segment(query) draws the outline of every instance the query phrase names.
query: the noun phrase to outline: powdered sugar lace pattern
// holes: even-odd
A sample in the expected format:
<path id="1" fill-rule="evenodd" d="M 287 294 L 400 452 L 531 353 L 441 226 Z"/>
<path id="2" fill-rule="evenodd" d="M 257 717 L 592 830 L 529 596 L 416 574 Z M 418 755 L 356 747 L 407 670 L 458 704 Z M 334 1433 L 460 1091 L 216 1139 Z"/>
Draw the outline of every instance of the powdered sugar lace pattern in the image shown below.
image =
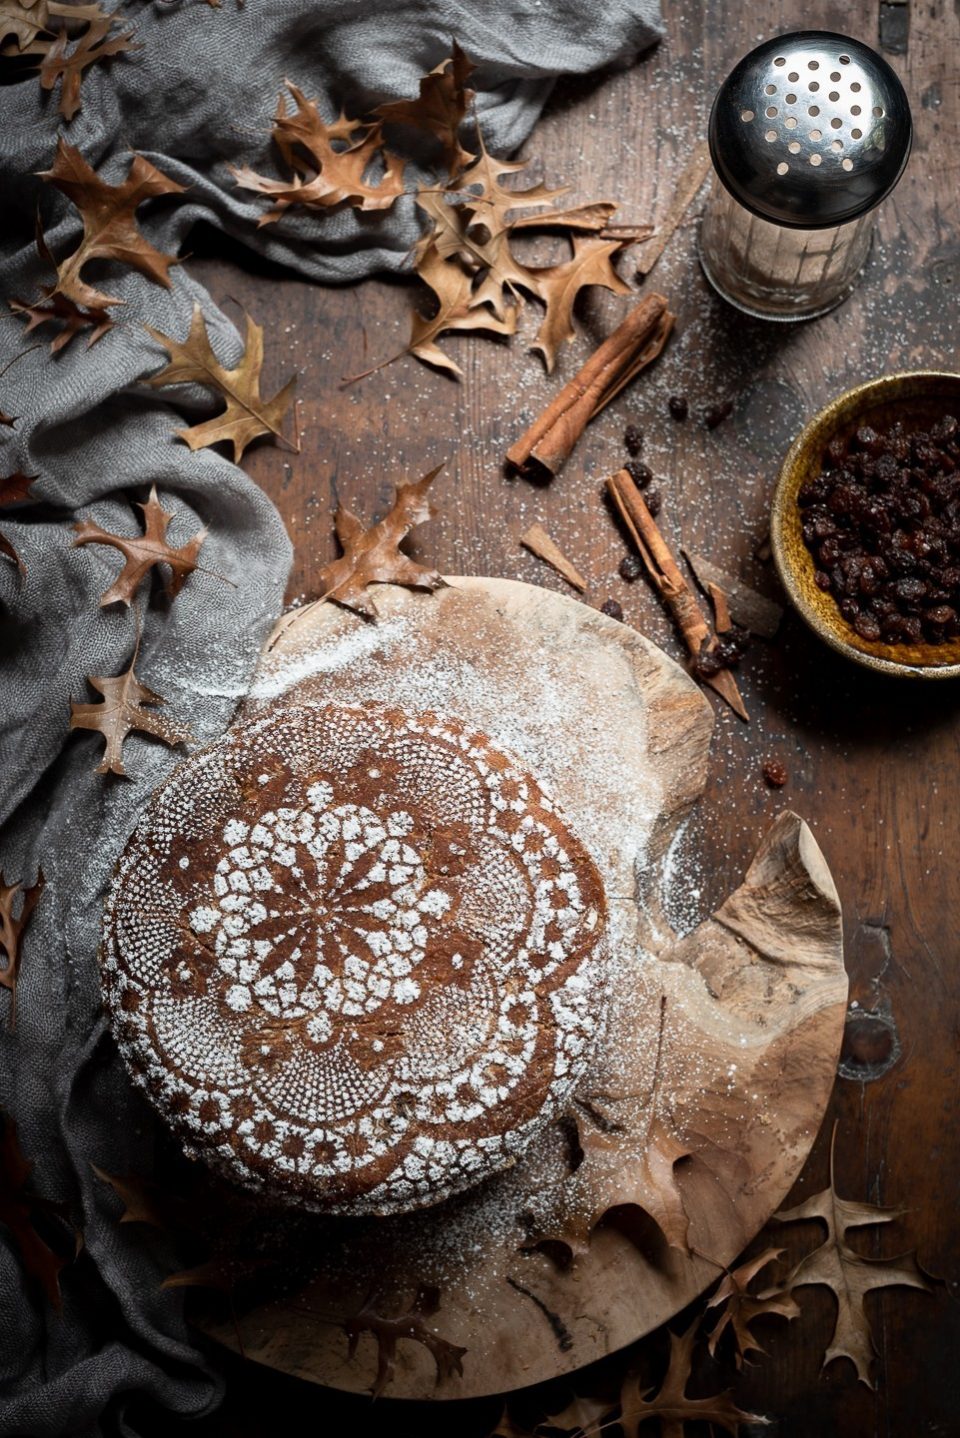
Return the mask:
<path id="1" fill-rule="evenodd" d="M 196 1152 L 244 1183 L 332 1212 L 395 1212 L 438 1201 L 510 1165 L 540 1128 L 563 1108 L 590 1055 L 604 1009 L 605 913 L 601 877 L 534 777 L 457 719 L 381 707 L 279 703 L 262 719 L 237 725 L 216 746 L 186 762 L 154 797 L 121 861 L 106 913 L 103 981 L 118 1038 L 135 1077 Z"/>

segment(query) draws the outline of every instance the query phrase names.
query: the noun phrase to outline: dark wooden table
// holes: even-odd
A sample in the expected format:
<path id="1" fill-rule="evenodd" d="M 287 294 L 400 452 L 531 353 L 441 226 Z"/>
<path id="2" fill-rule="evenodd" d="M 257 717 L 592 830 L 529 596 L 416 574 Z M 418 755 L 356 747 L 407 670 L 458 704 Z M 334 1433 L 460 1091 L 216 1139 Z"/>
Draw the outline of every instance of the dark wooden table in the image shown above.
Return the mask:
<path id="1" fill-rule="evenodd" d="M 207 257 L 191 265 L 219 300 L 234 296 L 266 325 L 267 384 L 300 370 L 302 453 L 288 456 L 269 446 L 251 451 L 246 468 L 278 504 L 296 545 L 290 599 L 312 596 L 321 567 L 334 553 L 330 519 L 338 497 L 369 520 L 383 515 L 394 483 L 447 460 L 436 490 L 443 516 L 420 533 L 413 550 L 448 572 L 503 575 L 563 589 L 562 581 L 518 547 L 517 537 L 534 518 L 542 522 L 590 581 L 587 603 L 619 599 L 629 621 L 679 657 L 678 637 L 645 583 L 626 586 L 616 574 L 624 546 L 599 497 L 601 479 L 621 462 L 624 424 L 640 423 L 663 494 L 662 525 L 667 536 L 770 589 L 770 567 L 755 558 L 779 461 L 801 424 L 827 399 L 856 381 L 905 367 L 956 367 L 956 302 L 960 276 L 960 93 L 960 4 L 950 0 L 878 5 L 878 0 L 809 0 L 799 9 L 781 0 L 665 0 L 666 41 L 629 71 L 563 86 L 527 147 L 548 179 L 570 181 L 578 198 L 615 197 L 626 219 L 662 216 L 679 170 L 703 132 L 712 93 L 734 61 L 763 37 L 800 25 L 838 30 L 884 46 L 915 107 L 916 140 L 907 174 L 884 210 L 863 285 L 843 307 L 815 323 L 781 327 L 749 321 L 714 298 L 697 271 L 692 224 L 682 229 L 651 280 L 678 312 L 677 333 L 665 358 L 595 422 L 563 473 L 546 489 L 504 476 L 503 451 L 559 386 L 526 351 L 538 317 L 531 306 L 511 347 L 466 336 L 442 341 L 466 371 L 459 385 L 407 358 L 358 385 L 341 390 L 339 380 L 405 343 L 412 293 L 404 284 L 375 282 L 333 291 Z M 824 1289 L 803 1290 L 801 1320 L 764 1330 L 769 1355 L 736 1382 L 741 1406 L 769 1416 L 778 1437 L 960 1434 L 960 1237 L 957 1230 L 960 1148 L 956 1128 L 960 1035 L 957 685 L 883 681 L 837 659 L 788 614 L 776 642 L 758 645 L 744 663 L 741 684 L 753 720 L 746 727 L 718 704 L 710 783 L 691 842 L 702 851 L 701 892 L 687 900 L 704 914 L 736 885 L 762 832 L 784 805 L 808 818 L 832 868 L 844 906 L 852 1008 L 833 1104 L 792 1201 L 827 1185 L 829 1130 L 837 1122 L 837 1181 L 843 1195 L 909 1209 L 902 1222 L 862 1234 L 861 1250 L 877 1257 L 915 1247 L 924 1269 L 939 1281 L 930 1295 L 895 1289 L 867 1300 L 878 1351 L 876 1393 L 859 1383 L 845 1359 L 819 1373 L 835 1305 Z M 480 1434 L 497 1418 L 498 1405 L 369 1406 L 226 1359 L 229 1398 L 221 1415 L 189 1430 L 205 1435 L 262 1435 L 296 1431 Z M 622 313 L 625 301 L 604 295 L 583 307 L 583 334 L 561 359 L 566 378 Z M 768 755 L 782 759 L 791 778 L 779 794 L 766 789 L 759 770 Z M 737 402 L 733 417 L 711 433 L 701 422 L 704 409 L 728 396 Z M 682 425 L 669 417 L 666 398 L 686 393 L 692 416 Z"/>

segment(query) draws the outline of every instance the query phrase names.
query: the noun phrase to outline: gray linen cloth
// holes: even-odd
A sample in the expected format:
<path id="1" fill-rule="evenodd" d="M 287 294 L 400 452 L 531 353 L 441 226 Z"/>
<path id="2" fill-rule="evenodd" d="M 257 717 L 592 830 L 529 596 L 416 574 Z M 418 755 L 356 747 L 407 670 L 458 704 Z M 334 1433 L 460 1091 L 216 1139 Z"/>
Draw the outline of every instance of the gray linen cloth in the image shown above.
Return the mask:
<path id="1" fill-rule="evenodd" d="M 142 324 L 183 337 L 194 300 L 203 306 L 214 347 L 227 365 L 241 356 L 239 335 L 190 276 L 188 267 L 174 269 L 171 292 L 116 266 L 105 288 L 125 301 L 117 327 L 88 352 L 82 336 L 56 358 L 42 345 L 0 377 L 0 408 L 19 417 L 13 430 L 0 429 L 0 474 L 35 473 L 34 504 L 0 515 L 0 528 L 24 556 L 26 580 L 0 556 L 0 861 L 7 880 L 31 882 L 40 866 L 48 880 L 24 945 L 15 1030 L 7 991 L 0 988 L 0 1105 L 15 1117 L 38 1194 L 67 1205 L 84 1235 L 84 1252 L 62 1274 L 63 1312 L 56 1315 L 26 1279 L 9 1233 L 0 1227 L 0 1435 L 36 1438 L 134 1431 L 131 1401 L 182 1415 L 201 1415 L 218 1401 L 218 1380 L 191 1341 L 178 1294 L 158 1286 L 177 1256 L 139 1226 L 118 1226 L 118 1198 L 92 1174 L 92 1162 L 117 1175 L 152 1173 L 159 1136 L 157 1123 L 127 1079 L 100 1009 L 97 954 L 102 900 L 114 861 L 149 794 L 177 762 L 177 752 L 137 735 L 124 747 L 129 780 L 95 775 L 102 740 L 68 730 L 69 701 L 93 699 L 84 676 L 117 674 L 129 664 L 141 625 L 138 673 L 201 744 L 226 727 L 281 603 L 291 550 L 278 514 L 240 468 L 212 450 L 193 454 L 171 434 L 177 417 L 158 394 L 135 386 L 163 361 Z M 355 107 L 416 93 L 417 79 L 447 55 L 453 35 L 479 65 L 477 106 L 491 150 L 506 154 L 527 136 L 557 76 L 627 61 L 657 38 L 657 0 L 412 0 L 380 6 L 365 0 L 248 0 L 244 8 L 157 3 L 125 8 L 142 49 L 90 69 L 83 83 L 83 109 L 67 127 L 34 76 L 0 89 L 0 297 L 32 299 L 50 275 L 37 260 L 31 237 L 38 200 L 55 257 L 72 250 L 81 230 L 75 208 L 34 174 L 52 164 L 58 128 L 112 184 L 123 180 L 134 148 L 189 191 L 142 212 L 144 232 L 159 249 L 175 254 L 200 219 L 307 277 L 329 283 L 402 267 L 418 231 L 413 201 L 404 197 L 388 215 L 290 213 L 275 227 L 255 228 L 266 205 L 233 185 L 227 161 L 279 174 L 267 137 L 278 90 L 289 77 L 334 114 L 343 101 Z M 71 523 L 88 515 L 113 532 L 139 533 L 137 510 L 153 481 L 175 517 L 169 537 L 178 544 L 208 525 L 202 565 L 170 606 L 145 584 L 135 611 L 98 603 L 122 561 L 113 549 L 71 547 Z M 19 320 L 0 320 L 0 364 L 28 346 Z"/>

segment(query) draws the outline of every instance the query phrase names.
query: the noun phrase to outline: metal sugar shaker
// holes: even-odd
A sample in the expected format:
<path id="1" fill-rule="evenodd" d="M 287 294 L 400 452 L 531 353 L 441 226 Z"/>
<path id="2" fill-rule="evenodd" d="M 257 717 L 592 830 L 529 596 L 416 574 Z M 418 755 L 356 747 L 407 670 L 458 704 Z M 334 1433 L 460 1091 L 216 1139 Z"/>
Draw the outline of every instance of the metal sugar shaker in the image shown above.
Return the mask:
<path id="1" fill-rule="evenodd" d="M 826 31 L 799 31 L 764 42 L 741 60 L 718 91 L 709 121 L 709 143 L 715 173 L 699 236 L 701 265 L 714 288 L 733 305 L 752 316 L 783 321 L 806 319 L 830 310 L 849 295 L 868 256 L 877 206 L 895 187 L 907 162 L 913 137 L 909 103 L 898 77 L 880 55 L 859 41 Z"/>

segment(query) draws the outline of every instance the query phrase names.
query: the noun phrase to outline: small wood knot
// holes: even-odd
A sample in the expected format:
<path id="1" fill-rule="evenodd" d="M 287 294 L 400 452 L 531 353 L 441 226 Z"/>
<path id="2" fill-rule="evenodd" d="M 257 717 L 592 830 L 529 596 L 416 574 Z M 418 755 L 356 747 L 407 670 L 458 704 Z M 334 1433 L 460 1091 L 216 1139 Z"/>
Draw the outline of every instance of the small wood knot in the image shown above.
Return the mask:
<path id="1" fill-rule="evenodd" d="M 838 1072 L 840 1077 L 865 1082 L 873 1081 L 889 1071 L 901 1056 L 901 1047 L 893 1018 L 887 1014 L 854 1009 L 847 1014 Z"/>

